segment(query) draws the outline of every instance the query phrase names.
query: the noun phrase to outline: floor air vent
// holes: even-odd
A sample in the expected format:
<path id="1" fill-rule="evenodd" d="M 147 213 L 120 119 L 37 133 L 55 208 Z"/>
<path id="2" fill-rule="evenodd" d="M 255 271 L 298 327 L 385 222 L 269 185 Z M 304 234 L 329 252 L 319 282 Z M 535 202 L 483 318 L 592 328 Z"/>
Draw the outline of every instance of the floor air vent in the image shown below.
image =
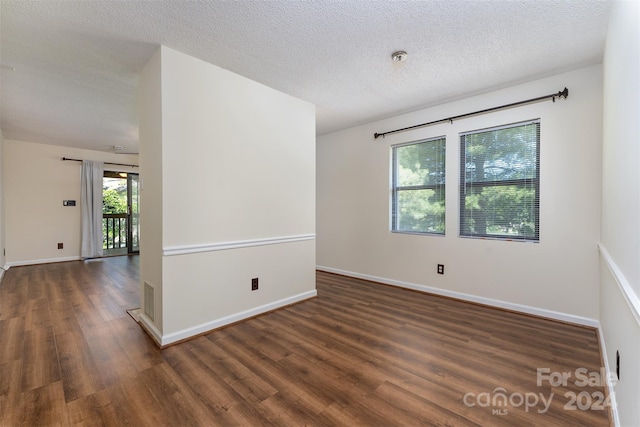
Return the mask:
<path id="1" fill-rule="evenodd" d="M 144 313 L 150 320 L 154 321 L 155 313 L 155 305 L 154 292 L 154 288 L 146 282 L 144 282 Z"/>

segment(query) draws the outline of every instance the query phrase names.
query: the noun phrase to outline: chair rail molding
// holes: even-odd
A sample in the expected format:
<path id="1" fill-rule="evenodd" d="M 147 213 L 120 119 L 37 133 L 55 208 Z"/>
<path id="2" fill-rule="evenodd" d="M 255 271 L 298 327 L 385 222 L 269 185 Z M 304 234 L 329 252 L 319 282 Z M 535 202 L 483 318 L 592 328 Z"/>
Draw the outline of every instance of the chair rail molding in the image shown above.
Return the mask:
<path id="1" fill-rule="evenodd" d="M 222 242 L 192 245 L 171 246 L 163 248 L 163 256 L 171 256 L 207 252 L 253 247 L 259 246 L 279 244 L 313 240 L 317 237 L 315 234 L 303 234 L 299 235 L 283 236 L 277 237 L 256 239 L 236 241 Z"/>
<path id="2" fill-rule="evenodd" d="M 638 324 L 640 325 L 640 299 L 622 272 L 604 246 L 599 242 L 598 247 L 602 257 L 615 280 L 631 311 Z"/>

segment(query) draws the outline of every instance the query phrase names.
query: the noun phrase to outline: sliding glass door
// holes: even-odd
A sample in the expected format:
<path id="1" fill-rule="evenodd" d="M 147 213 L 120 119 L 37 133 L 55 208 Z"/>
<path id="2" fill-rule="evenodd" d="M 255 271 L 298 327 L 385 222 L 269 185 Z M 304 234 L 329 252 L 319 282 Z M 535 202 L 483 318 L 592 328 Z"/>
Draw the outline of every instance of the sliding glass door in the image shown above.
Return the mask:
<path id="1" fill-rule="evenodd" d="M 127 179 L 127 196 L 129 220 L 128 223 L 128 253 L 139 253 L 140 224 L 139 223 L 139 175 L 129 173 Z"/>
<path id="2" fill-rule="evenodd" d="M 105 256 L 120 255 L 139 253 L 140 234 L 139 215 L 139 174 L 105 171 L 103 181 L 103 251 Z"/>

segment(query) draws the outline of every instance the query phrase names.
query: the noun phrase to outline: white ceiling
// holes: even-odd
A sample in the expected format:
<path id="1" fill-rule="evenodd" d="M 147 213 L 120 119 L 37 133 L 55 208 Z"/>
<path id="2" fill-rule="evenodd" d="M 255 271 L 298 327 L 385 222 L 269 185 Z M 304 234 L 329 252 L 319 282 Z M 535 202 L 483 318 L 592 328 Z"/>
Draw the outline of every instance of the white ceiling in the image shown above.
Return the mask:
<path id="1" fill-rule="evenodd" d="M 5 138 L 108 151 L 121 144 L 128 151 L 137 152 L 138 127 L 136 94 L 138 73 L 161 44 L 202 59 L 317 105 L 317 133 L 322 134 L 376 119 L 601 62 L 611 1 L 589 0 L 525 0 L 327 1 L 298 0 L 120 1 L 28 1 L 0 0 L 1 127 Z M 410 55 L 405 63 L 392 63 L 390 53 L 402 49 Z"/>

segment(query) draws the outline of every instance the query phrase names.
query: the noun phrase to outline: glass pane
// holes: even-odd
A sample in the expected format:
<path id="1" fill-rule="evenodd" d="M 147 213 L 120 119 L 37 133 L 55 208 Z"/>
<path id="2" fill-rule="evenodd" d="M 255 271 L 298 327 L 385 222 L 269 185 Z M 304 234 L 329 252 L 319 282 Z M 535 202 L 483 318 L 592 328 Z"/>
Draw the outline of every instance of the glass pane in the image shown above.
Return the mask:
<path id="1" fill-rule="evenodd" d="M 468 187 L 464 199 L 465 212 L 464 213 L 461 234 L 473 236 L 489 236 L 537 239 L 537 233 L 536 228 L 538 207 L 535 184 L 529 185 L 516 185 L 485 187 Z"/>
<path id="2" fill-rule="evenodd" d="M 513 127 L 475 133 L 463 136 L 465 153 L 464 162 L 466 183 L 475 182 L 498 181 L 531 178 L 537 178 L 537 152 L 539 123 L 532 123 Z"/>
<path id="3" fill-rule="evenodd" d="M 139 238 L 140 234 L 139 213 L 139 174 L 130 174 L 130 192 L 131 202 L 130 200 L 131 208 L 131 245 L 130 252 L 139 252 Z"/>
<path id="4" fill-rule="evenodd" d="M 400 187 L 420 185 L 436 185 L 445 183 L 445 138 L 436 140 L 432 140 L 416 144 L 401 146 L 394 148 L 396 156 L 397 178 L 396 186 Z"/>
<path id="5" fill-rule="evenodd" d="M 109 178 L 105 177 L 103 180 L 103 214 L 123 214 L 127 213 L 127 178 Z"/>
<path id="6" fill-rule="evenodd" d="M 127 201 L 127 173 L 105 172 L 105 175 L 111 175 L 103 177 L 103 218 L 102 222 L 103 240 L 103 250 L 106 250 L 104 254 L 113 254 L 120 253 L 116 250 L 127 247 L 127 232 L 128 228 L 127 213 L 128 206 Z"/>
<path id="7" fill-rule="evenodd" d="M 432 189 L 412 190 L 401 190 L 397 192 L 396 224 L 395 231 L 419 232 L 444 234 L 445 228 L 445 209 L 444 186 L 438 191 Z"/>

